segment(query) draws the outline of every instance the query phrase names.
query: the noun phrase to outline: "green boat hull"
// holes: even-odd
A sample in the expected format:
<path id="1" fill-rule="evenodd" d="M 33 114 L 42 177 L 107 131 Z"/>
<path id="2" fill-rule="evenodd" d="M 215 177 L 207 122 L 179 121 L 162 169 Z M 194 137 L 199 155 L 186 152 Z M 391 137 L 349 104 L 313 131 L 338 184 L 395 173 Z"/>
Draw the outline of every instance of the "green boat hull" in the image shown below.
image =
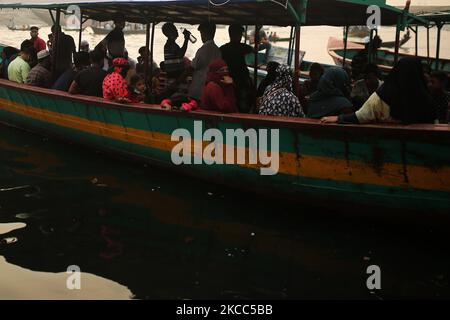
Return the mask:
<path id="1" fill-rule="evenodd" d="M 90 97 L 74 96 L 56 91 L 22 86 L 0 79 L 0 122 L 45 134 L 58 136 L 71 141 L 92 146 L 99 149 L 130 156 L 144 162 L 148 162 L 213 182 L 247 190 L 321 204 L 383 208 L 398 210 L 446 213 L 450 212 L 450 126 L 417 125 L 413 126 L 357 126 L 321 125 L 318 121 L 306 119 L 293 119 L 233 114 L 227 115 L 205 112 L 188 113 L 162 110 L 155 106 L 121 105 Z M 174 165 L 171 156 L 173 148 L 178 142 L 171 141 L 171 136 L 175 129 L 184 128 L 194 136 L 194 124 L 201 121 L 203 132 L 209 128 L 216 128 L 225 134 L 226 129 L 278 129 L 280 138 L 280 158 L 279 173 L 271 176 L 261 176 L 260 171 L 262 166 L 232 164 L 228 165 Z M 200 154 L 193 152 L 194 157 Z"/>

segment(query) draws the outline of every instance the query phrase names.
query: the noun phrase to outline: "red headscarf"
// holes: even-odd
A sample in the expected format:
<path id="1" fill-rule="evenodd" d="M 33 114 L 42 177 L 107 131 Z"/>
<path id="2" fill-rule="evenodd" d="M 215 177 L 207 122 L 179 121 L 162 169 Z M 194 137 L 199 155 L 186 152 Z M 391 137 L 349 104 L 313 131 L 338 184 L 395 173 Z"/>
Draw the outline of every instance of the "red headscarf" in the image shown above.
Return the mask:
<path id="1" fill-rule="evenodd" d="M 128 66 L 129 64 L 128 60 L 124 58 L 115 58 L 113 61 L 114 71 L 118 73 L 121 73 L 123 67 Z"/>
<path id="2" fill-rule="evenodd" d="M 214 82 L 220 85 L 222 85 L 221 79 L 225 76 L 229 76 L 228 66 L 227 65 L 225 61 L 221 59 L 217 59 L 212 62 L 209 66 L 209 70 L 207 76 L 207 82 Z"/>

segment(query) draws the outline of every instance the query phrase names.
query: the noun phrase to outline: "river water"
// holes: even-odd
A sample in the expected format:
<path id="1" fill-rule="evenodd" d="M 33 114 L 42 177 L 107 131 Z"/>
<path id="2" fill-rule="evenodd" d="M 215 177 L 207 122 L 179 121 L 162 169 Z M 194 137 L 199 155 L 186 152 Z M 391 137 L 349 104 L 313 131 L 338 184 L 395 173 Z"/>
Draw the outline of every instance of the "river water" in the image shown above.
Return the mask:
<path id="1" fill-rule="evenodd" d="M 111 158 L 94 151 L 2 126 L 0 130 L 0 299 L 180 299 L 249 298 L 270 299 L 325 298 L 387 299 L 394 298 L 450 298 L 450 260 L 447 231 L 430 226 L 404 223 L 401 218 L 378 221 L 374 215 L 363 218 L 365 212 L 355 212 L 350 216 L 331 208 L 324 213 L 316 207 L 291 203 L 227 189 L 153 168 Z M 302 46 L 309 60 L 332 63 L 326 51 L 328 36 L 341 36 L 342 28 L 317 27 L 303 29 Z M 367 268 L 372 265 L 378 265 L 382 273 L 382 290 L 371 291 L 366 287 Z M 0 42 L 16 46 L 27 37 L 28 32 L 11 32 L 2 25 Z M 77 266 L 81 271 L 81 290 L 69 290 L 67 284 L 69 266 Z M 145 43 L 143 36 L 127 36 L 127 46 L 131 56 L 136 56 L 137 49 Z M 155 60 L 161 61 L 164 40 L 157 28 Z M 443 40 L 441 56 L 450 57 L 450 41 Z M 226 29 L 218 29 L 217 43 L 226 43 Z M 87 32 L 85 37 L 92 45 L 102 38 Z M 385 29 L 381 36 L 390 40 L 393 36 L 392 29 Z M 273 29 L 280 36 L 288 35 L 289 29 Z M 199 44 L 189 48 L 188 55 L 192 57 Z M 46 34 L 50 31 L 45 26 L 40 32 Z M 413 41 L 404 48 L 412 48 Z M 450 39 L 446 30 L 444 39 Z"/>

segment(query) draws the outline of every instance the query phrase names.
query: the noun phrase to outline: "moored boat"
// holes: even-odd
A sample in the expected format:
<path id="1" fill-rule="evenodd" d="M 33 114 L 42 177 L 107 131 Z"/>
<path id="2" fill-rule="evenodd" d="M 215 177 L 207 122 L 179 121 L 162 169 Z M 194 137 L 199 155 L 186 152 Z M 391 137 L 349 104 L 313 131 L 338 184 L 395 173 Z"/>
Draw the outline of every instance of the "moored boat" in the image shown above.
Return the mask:
<path id="1" fill-rule="evenodd" d="M 327 47 L 328 52 L 334 61 L 336 65 L 342 66 L 344 59 L 344 41 L 330 36 Z M 378 49 L 376 60 L 374 61 L 384 73 L 388 73 L 393 67 L 395 59 L 395 52 L 387 49 Z M 364 49 L 364 45 L 352 42 L 347 43 L 346 65 L 350 66 L 352 62 L 352 58 L 361 50 Z M 450 59 L 440 59 L 438 69 L 450 74 Z M 435 58 L 420 57 L 425 61 L 429 60 L 428 65 L 435 66 Z M 406 57 L 410 57 L 415 55 L 403 53 L 399 53 L 399 58 Z"/>

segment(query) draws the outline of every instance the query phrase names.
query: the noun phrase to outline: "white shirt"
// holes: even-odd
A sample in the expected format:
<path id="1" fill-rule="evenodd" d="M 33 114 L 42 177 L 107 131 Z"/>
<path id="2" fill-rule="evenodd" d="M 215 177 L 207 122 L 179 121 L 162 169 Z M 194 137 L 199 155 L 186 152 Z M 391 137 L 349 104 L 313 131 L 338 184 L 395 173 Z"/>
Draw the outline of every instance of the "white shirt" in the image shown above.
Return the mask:
<path id="1" fill-rule="evenodd" d="M 213 40 L 208 40 L 210 41 L 205 42 L 201 48 L 197 52 L 192 62 L 192 66 L 194 70 L 193 76 L 192 83 L 189 90 L 189 96 L 198 100 L 200 99 L 204 88 L 208 70 L 210 63 L 215 60 L 221 58 L 221 52 L 217 45 L 215 44 Z"/>

